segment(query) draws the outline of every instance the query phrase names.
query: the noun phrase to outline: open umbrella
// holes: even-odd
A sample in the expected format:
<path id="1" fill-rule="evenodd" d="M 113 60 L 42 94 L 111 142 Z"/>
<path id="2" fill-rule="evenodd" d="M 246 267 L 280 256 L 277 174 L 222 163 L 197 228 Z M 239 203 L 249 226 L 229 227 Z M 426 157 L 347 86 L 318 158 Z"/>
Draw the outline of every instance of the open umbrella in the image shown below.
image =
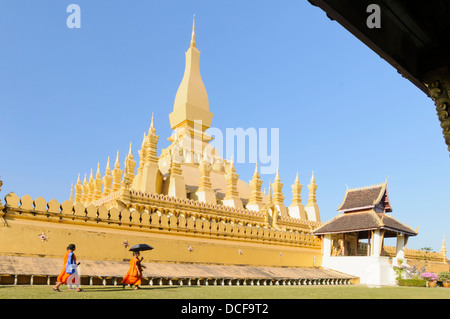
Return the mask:
<path id="1" fill-rule="evenodd" d="M 153 248 L 153 247 L 146 244 L 137 244 L 133 246 L 128 250 L 131 251 L 141 251 L 152 250 Z"/>

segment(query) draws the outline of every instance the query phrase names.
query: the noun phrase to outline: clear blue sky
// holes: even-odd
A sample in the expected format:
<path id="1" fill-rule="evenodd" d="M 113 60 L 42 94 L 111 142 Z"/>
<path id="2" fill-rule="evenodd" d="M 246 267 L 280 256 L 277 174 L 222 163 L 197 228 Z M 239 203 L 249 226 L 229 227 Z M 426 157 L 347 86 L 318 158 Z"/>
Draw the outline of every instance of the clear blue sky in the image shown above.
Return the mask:
<path id="1" fill-rule="evenodd" d="M 8 192 L 63 201 L 69 198 L 71 184 L 100 163 L 103 174 L 107 158 L 120 150 L 122 164 L 130 142 L 134 145 L 135 159 L 144 133 L 149 128 L 152 111 L 160 139 L 159 150 L 169 144 L 167 138 L 171 133 L 168 115 L 172 110 L 174 98 L 184 70 L 184 53 L 189 45 L 192 17 L 195 13 L 197 46 L 201 52 L 201 73 L 208 93 L 214 126 L 218 128 L 280 128 L 280 173 L 287 206 L 291 199 L 291 185 L 299 171 L 305 204 L 308 196 L 307 187 L 313 169 L 318 183 L 317 197 L 323 222 L 334 218 L 347 186 L 356 187 L 381 183 L 388 177 L 389 193 L 394 210 L 392 215 L 413 228 L 420 226 L 419 235 L 408 242 L 408 248 L 428 247 L 440 251 L 443 235 L 449 239 L 450 189 L 449 154 L 443 138 L 433 102 L 383 60 L 338 24 L 329 20 L 324 12 L 305 1 L 150 1 L 84 0 L 32 1 L 0 0 L 0 106 L 1 122 L 0 175 L 4 185 L 0 194 L 2 200 Z M 67 5 L 77 3 L 81 9 L 81 29 L 70 29 L 66 27 Z M 250 180 L 254 164 L 238 164 L 237 169 L 241 179 Z M 274 175 L 263 175 L 265 188 Z"/>

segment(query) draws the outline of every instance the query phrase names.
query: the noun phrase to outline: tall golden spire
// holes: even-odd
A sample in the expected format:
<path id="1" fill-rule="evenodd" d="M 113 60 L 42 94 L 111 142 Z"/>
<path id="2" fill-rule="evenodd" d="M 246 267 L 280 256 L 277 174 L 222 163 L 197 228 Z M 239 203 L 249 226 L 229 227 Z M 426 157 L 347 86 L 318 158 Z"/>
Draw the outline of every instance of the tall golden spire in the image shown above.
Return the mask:
<path id="1" fill-rule="evenodd" d="M 445 245 L 445 236 L 444 234 L 442 245 L 440 252 L 442 255 L 444 263 L 445 262 L 447 262 L 447 258 L 446 255 L 447 251 Z"/>
<path id="2" fill-rule="evenodd" d="M 113 179 L 112 190 L 114 192 L 120 189 L 121 184 L 121 180 L 122 172 L 124 172 L 120 169 L 119 152 L 118 150 L 113 172 L 112 170 Z"/>
<path id="3" fill-rule="evenodd" d="M 199 61 L 201 52 L 197 49 L 195 39 L 195 17 L 192 28 L 191 42 L 189 47 L 185 54 L 185 69 L 183 77 L 178 89 L 175 97 L 173 111 L 169 116 L 171 128 L 174 130 L 177 128 L 183 128 L 187 130 L 180 130 L 180 134 L 199 135 L 205 135 L 204 131 L 210 127 L 213 115 L 209 110 L 209 102 L 207 93 L 201 77 Z"/>
<path id="4" fill-rule="evenodd" d="M 162 190 L 161 187 L 160 182 L 162 175 L 159 169 L 157 151 L 157 145 L 159 137 L 156 132 L 153 113 L 152 112 L 151 123 L 147 136 L 144 132 L 143 140 L 139 154 L 140 158 L 137 173 L 133 180 L 131 187 L 136 190 L 147 193 L 158 193 Z M 134 167 L 133 169 L 133 175 L 134 173 Z"/>
<path id="5" fill-rule="evenodd" d="M 297 173 L 295 181 L 292 187 L 293 196 L 292 201 L 293 204 L 302 204 L 301 195 L 301 191 L 303 186 L 300 184 L 299 177 L 298 173 Z"/>
<path id="6" fill-rule="evenodd" d="M 71 191 L 69 200 L 72 204 L 73 203 L 73 199 L 74 201 L 73 196 L 73 182 L 71 186 Z"/>
<path id="7" fill-rule="evenodd" d="M 191 47 L 196 47 L 195 38 L 195 15 L 194 13 L 193 18 L 192 32 L 191 39 L 191 44 L 190 42 Z"/>
<path id="8" fill-rule="evenodd" d="M 310 184 L 308 185 L 309 195 L 307 204 L 305 208 L 307 214 L 307 218 L 308 220 L 320 222 L 320 216 L 319 209 L 316 198 L 316 193 L 317 185 L 315 182 L 314 170 L 312 173 L 311 181 L 310 179 Z"/>
<path id="9" fill-rule="evenodd" d="M 199 201 L 207 203 L 211 203 L 216 204 L 217 202 L 216 196 L 211 184 L 210 173 L 212 168 L 211 164 L 207 162 L 206 158 L 204 157 L 201 162 L 199 167 L 200 173 L 200 181 L 198 189 L 196 193 Z"/>
<path id="10" fill-rule="evenodd" d="M 89 196 L 89 185 L 87 179 L 87 174 L 85 174 L 83 183 L 82 188 L 82 193 L 81 202 L 85 205 L 87 204 Z"/>
<path id="11" fill-rule="evenodd" d="M 102 192 L 103 181 L 101 177 L 100 167 L 100 163 L 98 163 L 98 164 L 95 181 L 94 182 L 94 193 L 93 200 L 96 200 L 101 198 Z"/>
<path id="12" fill-rule="evenodd" d="M 301 219 L 306 220 L 307 218 L 306 212 L 304 207 L 302 203 L 301 195 L 302 187 L 303 187 L 300 183 L 299 177 L 298 173 L 297 173 L 294 184 L 292 186 L 292 195 L 293 193 L 292 201 L 291 205 L 288 207 L 289 215 L 292 217 Z"/>
<path id="13" fill-rule="evenodd" d="M 308 203 L 307 205 L 309 206 L 313 204 L 317 203 L 316 198 L 316 192 L 317 186 L 315 183 L 314 170 L 312 173 L 311 181 L 310 179 L 310 184 L 308 185 L 309 193 Z"/>
<path id="14" fill-rule="evenodd" d="M 108 157 L 105 173 L 103 180 L 104 185 L 103 190 L 103 195 L 106 196 L 110 194 L 111 192 L 111 188 L 112 178 L 110 164 L 110 157 Z"/>
<path id="15" fill-rule="evenodd" d="M 75 186 L 75 203 L 81 203 L 82 193 L 82 187 L 80 178 L 80 174 L 78 174 L 78 177 L 77 182 Z"/>
<path id="16" fill-rule="evenodd" d="M 222 202 L 224 206 L 228 206 L 236 208 L 244 208 L 238 192 L 237 185 L 239 176 L 236 171 L 234 164 L 234 160 L 231 156 L 231 161 L 228 167 L 227 171 L 225 175 L 226 185 L 226 189 L 225 196 Z"/>
<path id="17" fill-rule="evenodd" d="M 251 191 L 248 203 L 247 204 L 247 209 L 257 211 L 261 211 L 263 205 L 261 193 L 261 187 L 263 182 L 260 178 L 260 176 L 258 170 L 258 166 L 256 162 L 255 169 L 252 179 L 250 182 Z"/>
<path id="18" fill-rule="evenodd" d="M 89 191 L 88 200 L 87 198 L 88 203 L 90 203 L 94 200 L 95 184 L 94 178 L 93 175 L 93 170 L 91 167 L 91 169 L 88 186 L 89 186 Z"/>
<path id="19" fill-rule="evenodd" d="M 132 144 L 130 141 L 129 152 L 125 160 L 126 162 L 127 169 L 125 172 L 129 184 L 132 185 L 133 181 L 135 177 L 135 171 L 136 161 L 134 161 L 134 158 L 132 152 Z"/>
<path id="20" fill-rule="evenodd" d="M 277 167 L 277 170 L 274 182 L 272 185 L 273 193 L 273 203 L 275 206 L 279 211 L 282 217 L 284 217 L 288 216 L 288 212 L 284 204 L 284 198 L 285 198 L 282 191 L 283 186 L 283 182 L 282 184 L 281 181 L 279 174 L 279 170 Z"/>

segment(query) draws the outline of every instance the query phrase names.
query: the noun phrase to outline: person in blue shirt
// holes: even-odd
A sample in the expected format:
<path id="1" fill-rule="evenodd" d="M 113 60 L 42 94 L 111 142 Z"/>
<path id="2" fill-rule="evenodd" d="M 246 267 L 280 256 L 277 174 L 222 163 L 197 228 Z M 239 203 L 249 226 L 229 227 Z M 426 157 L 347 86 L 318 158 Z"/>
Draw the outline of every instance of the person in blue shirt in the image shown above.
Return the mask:
<path id="1" fill-rule="evenodd" d="M 57 279 L 56 285 L 53 288 L 54 291 L 60 292 L 59 287 L 63 284 L 67 284 L 67 282 L 68 278 L 76 272 L 77 263 L 76 262 L 76 257 L 74 253 L 74 252 L 76 248 L 74 244 L 70 244 L 67 248 L 66 255 L 65 253 L 64 260 L 64 266 Z M 82 289 L 78 286 L 76 291 L 82 291 Z"/>

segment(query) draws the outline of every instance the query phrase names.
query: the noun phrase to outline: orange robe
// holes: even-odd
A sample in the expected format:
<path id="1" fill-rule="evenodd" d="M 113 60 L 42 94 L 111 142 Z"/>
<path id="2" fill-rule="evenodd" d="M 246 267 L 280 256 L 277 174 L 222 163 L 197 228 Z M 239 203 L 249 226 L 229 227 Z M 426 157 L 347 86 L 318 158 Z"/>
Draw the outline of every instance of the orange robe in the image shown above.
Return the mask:
<path id="1" fill-rule="evenodd" d="M 69 253 L 71 252 L 67 251 L 64 256 L 64 266 L 62 270 L 57 278 L 57 281 L 66 284 L 68 278 L 71 274 L 66 272 Z M 73 255 L 74 261 L 76 264 L 76 258 L 74 254 Z"/>
<path id="2" fill-rule="evenodd" d="M 138 275 L 138 271 L 136 268 L 138 264 L 139 260 L 137 257 L 133 257 L 130 261 L 130 267 L 128 271 L 124 277 L 122 281 L 123 284 L 138 285 L 140 285 L 142 280 L 142 269 L 140 269 L 140 275 Z"/>

